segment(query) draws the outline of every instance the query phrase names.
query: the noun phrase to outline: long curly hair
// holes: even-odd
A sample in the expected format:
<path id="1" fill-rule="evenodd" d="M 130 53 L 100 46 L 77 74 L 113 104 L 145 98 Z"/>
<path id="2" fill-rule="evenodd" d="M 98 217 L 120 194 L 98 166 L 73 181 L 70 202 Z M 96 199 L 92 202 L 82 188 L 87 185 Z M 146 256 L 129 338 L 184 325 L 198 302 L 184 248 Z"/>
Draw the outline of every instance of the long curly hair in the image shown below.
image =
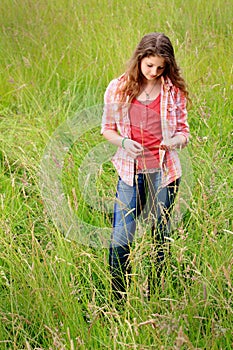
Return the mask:
<path id="1" fill-rule="evenodd" d="M 146 35 L 142 38 L 135 50 L 128 64 L 128 67 L 122 79 L 123 79 L 116 92 L 120 102 L 124 103 L 128 96 L 128 102 L 131 102 L 139 93 L 143 84 L 143 76 L 141 70 L 141 61 L 144 57 L 155 56 L 159 56 L 165 59 L 165 69 L 162 75 L 170 79 L 174 86 L 178 87 L 185 95 L 189 101 L 188 93 L 184 79 L 180 76 L 180 70 L 176 62 L 175 57 L 174 50 L 170 40 L 167 36 L 162 33 L 157 32 L 153 32 Z"/>

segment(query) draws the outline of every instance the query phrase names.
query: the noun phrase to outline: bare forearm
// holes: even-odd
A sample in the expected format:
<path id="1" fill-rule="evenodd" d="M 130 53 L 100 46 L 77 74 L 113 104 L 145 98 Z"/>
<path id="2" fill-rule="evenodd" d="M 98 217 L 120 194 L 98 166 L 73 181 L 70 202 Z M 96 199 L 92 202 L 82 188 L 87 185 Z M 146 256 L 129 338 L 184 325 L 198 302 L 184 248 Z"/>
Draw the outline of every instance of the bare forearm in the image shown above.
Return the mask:
<path id="1" fill-rule="evenodd" d="M 119 147 L 122 146 L 122 142 L 123 138 L 121 135 L 119 135 L 117 131 L 113 130 L 106 130 L 105 132 L 104 130 L 103 136 L 111 143 Z"/>
<path id="2" fill-rule="evenodd" d="M 141 144 L 131 139 L 120 136 L 117 132 L 118 131 L 110 130 L 106 130 L 105 132 L 104 130 L 103 136 L 110 142 L 115 145 L 119 147 L 123 147 L 127 154 L 134 159 L 135 159 L 143 152 L 143 148 Z"/>

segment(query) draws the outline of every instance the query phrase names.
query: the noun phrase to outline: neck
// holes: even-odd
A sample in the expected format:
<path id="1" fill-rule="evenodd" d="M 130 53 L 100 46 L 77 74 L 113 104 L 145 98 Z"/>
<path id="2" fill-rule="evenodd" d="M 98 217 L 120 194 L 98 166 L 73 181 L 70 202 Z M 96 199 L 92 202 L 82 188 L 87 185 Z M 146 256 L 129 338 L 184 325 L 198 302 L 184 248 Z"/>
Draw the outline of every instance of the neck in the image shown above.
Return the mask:
<path id="1" fill-rule="evenodd" d="M 160 85 L 161 81 L 161 78 L 160 77 L 158 78 L 157 79 L 152 81 L 146 80 L 143 82 L 143 86 L 145 89 L 149 89 L 156 86 L 156 85 Z"/>
<path id="2" fill-rule="evenodd" d="M 161 78 L 159 77 L 158 79 L 150 81 L 146 80 L 143 83 L 141 87 L 140 93 L 137 96 L 138 100 L 143 101 L 149 101 L 153 100 L 159 95 L 161 87 Z"/>

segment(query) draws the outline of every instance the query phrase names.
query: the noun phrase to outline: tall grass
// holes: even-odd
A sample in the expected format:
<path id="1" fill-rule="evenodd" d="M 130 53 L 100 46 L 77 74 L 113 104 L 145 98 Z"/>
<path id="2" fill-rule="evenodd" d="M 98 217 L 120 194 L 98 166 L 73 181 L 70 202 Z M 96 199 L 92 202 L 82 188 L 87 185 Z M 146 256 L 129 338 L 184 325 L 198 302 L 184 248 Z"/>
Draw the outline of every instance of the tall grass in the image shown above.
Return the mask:
<path id="1" fill-rule="evenodd" d="M 0 177 L 1 185 L 0 204 L 1 208 L 0 259 L 0 349 L 217 349 L 231 349 L 233 345 L 232 334 L 232 141 L 232 29 L 233 7 L 230 0 L 203 1 L 199 0 L 143 2 L 117 1 L 40 1 L 2 0 L 0 4 L 1 18 L 0 115 L 1 149 Z M 116 308 L 110 297 L 107 248 L 97 249 L 65 239 L 59 227 L 54 224 L 41 195 L 39 170 L 45 148 L 54 132 L 67 120 L 71 120 L 86 108 L 102 104 L 104 90 L 110 80 L 123 72 L 125 64 L 141 36 L 153 30 L 167 33 L 174 44 L 177 58 L 188 84 L 193 103 L 188 115 L 192 136 L 188 149 L 192 165 L 194 182 L 186 202 L 185 216 L 174 232 L 171 243 L 171 257 L 167 262 L 167 270 L 149 302 L 145 297 L 151 245 L 149 231 L 136 240 L 132 252 L 133 275 L 126 305 L 120 310 Z M 111 226 L 111 213 L 106 215 L 86 202 L 78 182 L 78 168 L 88 152 L 102 140 L 97 129 L 86 133 L 70 147 L 64 160 L 62 181 L 67 201 L 77 216 L 87 223 L 105 228 Z M 116 176 L 110 163 L 106 162 L 96 178 L 100 198 L 113 196 Z"/>

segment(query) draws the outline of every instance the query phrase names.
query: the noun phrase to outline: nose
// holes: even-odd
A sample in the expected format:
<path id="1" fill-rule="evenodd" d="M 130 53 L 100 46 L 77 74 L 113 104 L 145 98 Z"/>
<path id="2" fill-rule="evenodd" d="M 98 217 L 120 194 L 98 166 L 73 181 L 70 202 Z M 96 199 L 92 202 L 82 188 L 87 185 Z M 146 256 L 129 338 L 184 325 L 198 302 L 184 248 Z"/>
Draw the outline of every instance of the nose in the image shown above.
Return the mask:
<path id="1" fill-rule="evenodd" d="M 154 67 L 152 73 L 155 77 L 157 74 L 157 67 Z"/>

